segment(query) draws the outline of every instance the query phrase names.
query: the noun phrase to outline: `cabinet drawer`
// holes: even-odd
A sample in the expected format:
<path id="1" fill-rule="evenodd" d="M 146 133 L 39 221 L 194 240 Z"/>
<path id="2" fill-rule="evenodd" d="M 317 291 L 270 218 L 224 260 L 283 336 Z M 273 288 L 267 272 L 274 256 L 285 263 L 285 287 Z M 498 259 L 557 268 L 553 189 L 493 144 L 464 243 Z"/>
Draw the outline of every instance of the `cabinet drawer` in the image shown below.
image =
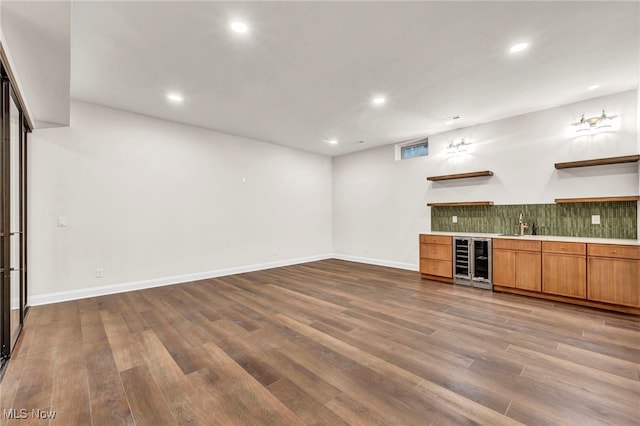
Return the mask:
<path id="1" fill-rule="evenodd" d="M 493 239 L 493 248 L 502 249 L 512 250 L 529 251 L 541 251 L 541 242 L 533 240 L 526 240 L 504 239 Z"/>
<path id="2" fill-rule="evenodd" d="M 586 254 L 586 243 L 581 243 L 559 242 L 544 241 L 542 244 L 542 252 L 567 254 L 584 255 Z"/>
<path id="3" fill-rule="evenodd" d="M 452 262 L 448 261 L 428 259 L 420 259 L 420 273 L 450 278 L 454 277 L 453 276 L 453 271 Z"/>
<path id="4" fill-rule="evenodd" d="M 588 255 L 596 257 L 608 257 L 617 258 L 636 259 L 640 259 L 640 246 L 605 244 L 588 244 Z"/>
<path id="5" fill-rule="evenodd" d="M 439 260 L 452 261 L 452 247 L 448 245 L 436 244 L 420 244 L 420 257 L 425 258 Z"/>
<path id="6" fill-rule="evenodd" d="M 435 235 L 425 234 L 421 234 L 420 237 L 420 243 L 437 244 L 447 245 L 451 246 L 452 244 L 452 237 L 450 236 Z"/>

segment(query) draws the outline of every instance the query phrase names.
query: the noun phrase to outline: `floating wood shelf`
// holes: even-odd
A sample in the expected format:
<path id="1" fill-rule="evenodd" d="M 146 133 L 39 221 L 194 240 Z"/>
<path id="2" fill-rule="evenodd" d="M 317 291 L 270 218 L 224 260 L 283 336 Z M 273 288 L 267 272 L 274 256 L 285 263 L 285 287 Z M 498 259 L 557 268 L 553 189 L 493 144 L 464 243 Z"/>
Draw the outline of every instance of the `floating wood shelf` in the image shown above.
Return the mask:
<path id="1" fill-rule="evenodd" d="M 432 207 L 458 206 L 487 206 L 495 204 L 491 201 L 472 201 L 470 202 L 455 202 L 433 203 L 428 203 L 427 206 Z"/>
<path id="2" fill-rule="evenodd" d="M 432 181 L 450 180 L 454 179 L 471 178 L 476 177 L 493 176 L 493 172 L 488 170 L 484 170 L 486 171 L 481 171 L 465 173 L 445 175 L 427 177 L 427 180 Z"/>
<path id="3" fill-rule="evenodd" d="M 617 196 L 613 197 L 602 197 L 580 198 L 561 198 L 555 199 L 555 203 L 561 204 L 566 203 L 579 203 L 602 202 L 617 202 L 636 201 L 640 201 L 640 196 Z"/>
<path id="4" fill-rule="evenodd" d="M 558 169 L 572 168 L 593 166 L 615 164 L 627 163 L 631 163 L 640 161 L 640 155 L 629 155 L 627 156 L 613 157 L 597 159 L 578 161 L 571 162 L 555 163 L 555 168 Z"/>

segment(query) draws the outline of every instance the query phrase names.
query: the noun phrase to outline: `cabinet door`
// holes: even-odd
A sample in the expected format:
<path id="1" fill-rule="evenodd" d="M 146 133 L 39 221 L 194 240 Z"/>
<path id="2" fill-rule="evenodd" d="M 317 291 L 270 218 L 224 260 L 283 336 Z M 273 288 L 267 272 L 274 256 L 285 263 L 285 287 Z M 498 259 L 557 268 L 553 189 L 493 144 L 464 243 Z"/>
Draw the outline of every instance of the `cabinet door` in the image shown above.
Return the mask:
<path id="1" fill-rule="evenodd" d="M 447 278 L 453 278 L 453 269 L 452 262 L 432 259 L 420 258 L 420 272 L 424 274 L 439 276 Z"/>
<path id="2" fill-rule="evenodd" d="M 516 287 L 515 276 L 515 252 L 511 250 L 493 249 L 493 284 L 495 285 L 507 287 Z"/>
<path id="3" fill-rule="evenodd" d="M 629 306 L 640 307 L 640 263 L 638 260 L 622 259 L 599 258 L 591 257 L 588 263 L 588 298 L 591 300 L 599 301 Z"/>
<path id="4" fill-rule="evenodd" d="M 542 272 L 543 278 L 542 291 L 547 293 L 579 298 L 586 299 L 586 260 L 585 256 L 579 256 L 549 253 L 542 253 Z"/>
<path id="5" fill-rule="evenodd" d="M 515 287 L 521 289 L 541 292 L 541 253 L 537 252 L 515 252 Z"/>

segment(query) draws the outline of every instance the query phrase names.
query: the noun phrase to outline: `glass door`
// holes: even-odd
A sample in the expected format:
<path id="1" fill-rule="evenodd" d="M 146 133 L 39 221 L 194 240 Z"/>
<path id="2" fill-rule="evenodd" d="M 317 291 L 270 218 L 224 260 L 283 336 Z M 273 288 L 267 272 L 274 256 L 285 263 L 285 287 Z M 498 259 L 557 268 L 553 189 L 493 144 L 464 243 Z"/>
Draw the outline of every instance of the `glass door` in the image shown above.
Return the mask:
<path id="1" fill-rule="evenodd" d="M 468 279 L 470 278 L 470 268 L 469 245 L 469 239 L 456 238 L 454 239 L 455 255 L 455 275 L 458 277 Z"/>
<path id="2" fill-rule="evenodd" d="M 489 255 L 488 240 L 473 240 L 474 252 L 474 277 L 480 279 L 489 280 Z"/>
<path id="3" fill-rule="evenodd" d="M 19 163 L 20 171 L 20 185 L 19 198 L 20 220 L 20 273 L 21 277 L 20 298 L 21 302 L 20 306 L 21 312 L 21 318 L 23 323 L 28 310 L 27 297 L 27 228 L 26 224 L 27 216 L 27 200 L 26 196 L 27 180 L 27 146 L 26 144 L 29 131 L 23 114 L 21 114 L 20 155 Z"/>
<path id="4" fill-rule="evenodd" d="M 11 346 L 11 322 L 12 318 L 11 314 L 10 267 L 9 208 L 9 190 L 8 186 L 9 182 L 9 141 L 10 137 L 9 128 L 9 110 L 10 84 L 3 74 L 2 83 L 0 117 L 0 132 L 1 138 L 0 161 L 1 170 L 0 201 L 0 236 L 2 243 L 0 247 L 1 270 L 0 289 L 1 298 L 0 305 L 2 312 L 1 356 L 3 363 L 9 358 Z"/>
<path id="5" fill-rule="evenodd" d="M 0 194 L 0 360 L 0 378 L 21 332 L 27 307 L 26 256 L 26 144 L 28 130 L 18 99 L 3 68 L 2 70 L 1 96 L 0 103 L 0 133 L 1 137 L 0 156 L 1 175 Z"/>
<path id="6" fill-rule="evenodd" d="M 9 255 L 10 315 L 10 350 L 14 347 L 22 325 L 21 299 L 22 279 L 22 217 L 21 204 L 22 193 L 21 140 L 22 131 L 21 114 L 12 92 L 9 101 L 9 230 Z"/>

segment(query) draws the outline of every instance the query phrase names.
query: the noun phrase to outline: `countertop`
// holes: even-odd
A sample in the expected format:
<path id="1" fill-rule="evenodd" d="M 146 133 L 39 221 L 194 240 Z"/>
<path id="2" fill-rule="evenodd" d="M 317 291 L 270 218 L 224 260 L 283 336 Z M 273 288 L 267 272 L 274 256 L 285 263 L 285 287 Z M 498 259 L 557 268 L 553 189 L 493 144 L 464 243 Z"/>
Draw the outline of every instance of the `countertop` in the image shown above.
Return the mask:
<path id="1" fill-rule="evenodd" d="M 623 239 L 603 238 L 581 237 L 560 236 L 538 235 L 527 235 L 521 236 L 513 235 L 504 235 L 492 233 L 477 233 L 455 232 L 426 232 L 423 234 L 454 236 L 467 237 L 512 239 L 516 239 L 544 241 L 554 241 L 571 242 L 586 243 L 609 244 L 636 245 L 640 245 L 640 241 L 636 239 Z"/>

